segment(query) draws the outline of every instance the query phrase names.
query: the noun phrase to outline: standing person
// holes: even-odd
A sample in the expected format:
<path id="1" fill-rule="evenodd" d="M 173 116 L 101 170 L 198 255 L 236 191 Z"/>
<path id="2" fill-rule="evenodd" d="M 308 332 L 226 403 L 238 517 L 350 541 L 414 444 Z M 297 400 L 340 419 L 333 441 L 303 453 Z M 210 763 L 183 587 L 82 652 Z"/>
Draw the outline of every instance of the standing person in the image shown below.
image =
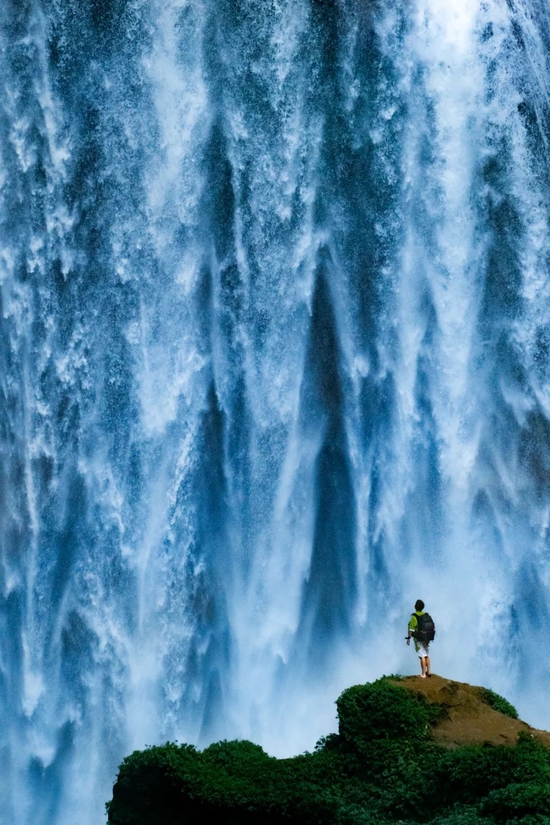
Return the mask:
<path id="1" fill-rule="evenodd" d="M 420 659 L 421 671 L 421 678 L 431 677 L 431 667 L 429 653 L 429 645 L 435 636 L 435 625 L 429 614 L 423 610 L 425 606 L 423 600 L 417 600 L 415 604 L 415 612 L 412 614 L 408 624 L 408 634 L 406 638 L 407 645 L 410 645 L 411 638 L 414 638 L 415 649 Z"/>

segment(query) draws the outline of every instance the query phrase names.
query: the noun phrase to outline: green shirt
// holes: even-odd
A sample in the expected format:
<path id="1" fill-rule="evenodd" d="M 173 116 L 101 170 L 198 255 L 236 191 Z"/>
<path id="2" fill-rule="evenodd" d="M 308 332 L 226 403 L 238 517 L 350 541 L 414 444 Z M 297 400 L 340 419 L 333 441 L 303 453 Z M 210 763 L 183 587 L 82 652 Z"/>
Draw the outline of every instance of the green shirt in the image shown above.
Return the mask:
<path id="1" fill-rule="evenodd" d="M 408 629 L 411 631 L 415 631 L 418 626 L 418 622 L 417 617 L 424 615 L 425 611 L 416 611 L 412 614 L 408 624 Z M 417 653 L 419 650 L 419 646 L 417 641 L 414 637 L 415 649 Z"/>

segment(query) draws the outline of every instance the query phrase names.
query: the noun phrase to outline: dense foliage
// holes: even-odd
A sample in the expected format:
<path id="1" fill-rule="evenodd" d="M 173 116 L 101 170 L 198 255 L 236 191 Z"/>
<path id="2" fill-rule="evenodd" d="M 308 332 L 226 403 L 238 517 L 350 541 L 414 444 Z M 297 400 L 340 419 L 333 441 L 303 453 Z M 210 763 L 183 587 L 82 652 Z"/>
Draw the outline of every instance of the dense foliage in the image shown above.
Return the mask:
<path id="1" fill-rule="evenodd" d="M 516 708 L 507 700 L 490 689 L 484 688 L 481 691 L 481 699 L 499 712 L 514 719 L 518 719 L 518 714 Z"/>
<path id="2" fill-rule="evenodd" d="M 397 822 L 452 825 L 550 825 L 550 751 L 529 735 L 519 735 L 517 746 L 464 746 L 451 751 L 433 743 L 431 729 L 445 709 L 430 704 L 422 697 L 383 680 L 347 689 L 337 700 L 339 732 L 320 740 L 314 753 L 281 760 L 268 756 L 260 747 L 247 741 L 219 742 L 201 752 L 188 745 L 168 744 L 134 753 L 123 761 L 108 811 L 110 825 L 197 825 L 208 816 L 219 825 L 392 825 Z"/>

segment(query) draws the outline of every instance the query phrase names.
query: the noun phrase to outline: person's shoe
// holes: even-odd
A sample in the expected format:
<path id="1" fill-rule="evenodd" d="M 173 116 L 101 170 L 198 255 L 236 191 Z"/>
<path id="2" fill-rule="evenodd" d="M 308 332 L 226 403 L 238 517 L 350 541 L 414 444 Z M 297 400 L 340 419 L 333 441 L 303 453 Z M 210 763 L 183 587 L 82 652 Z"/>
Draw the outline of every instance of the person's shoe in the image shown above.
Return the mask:
<path id="1" fill-rule="evenodd" d="M 420 678 L 426 678 L 426 674 L 422 674 L 421 673 Z"/>

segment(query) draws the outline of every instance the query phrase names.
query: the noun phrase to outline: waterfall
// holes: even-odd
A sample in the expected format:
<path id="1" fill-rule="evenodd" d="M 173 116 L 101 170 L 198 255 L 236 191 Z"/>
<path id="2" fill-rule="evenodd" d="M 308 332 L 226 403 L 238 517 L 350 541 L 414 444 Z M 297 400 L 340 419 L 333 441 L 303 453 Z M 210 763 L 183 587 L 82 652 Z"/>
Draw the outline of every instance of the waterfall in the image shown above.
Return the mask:
<path id="1" fill-rule="evenodd" d="M 542 0 L 94 0 L 4 0 L 0 7 L 0 763 L 1 825 L 99 825 L 121 759 L 134 748 L 175 739 L 203 745 L 221 738 L 251 738 L 278 756 L 300 752 L 334 727 L 334 699 L 345 686 L 418 666 L 402 638 L 415 600 L 422 597 L 435 620 L 434 671 L 504 692 L 531 724 L 550 727 L 550 659 L 542 655 L 550 629 L 550 74 L 550 11 Z"/>

